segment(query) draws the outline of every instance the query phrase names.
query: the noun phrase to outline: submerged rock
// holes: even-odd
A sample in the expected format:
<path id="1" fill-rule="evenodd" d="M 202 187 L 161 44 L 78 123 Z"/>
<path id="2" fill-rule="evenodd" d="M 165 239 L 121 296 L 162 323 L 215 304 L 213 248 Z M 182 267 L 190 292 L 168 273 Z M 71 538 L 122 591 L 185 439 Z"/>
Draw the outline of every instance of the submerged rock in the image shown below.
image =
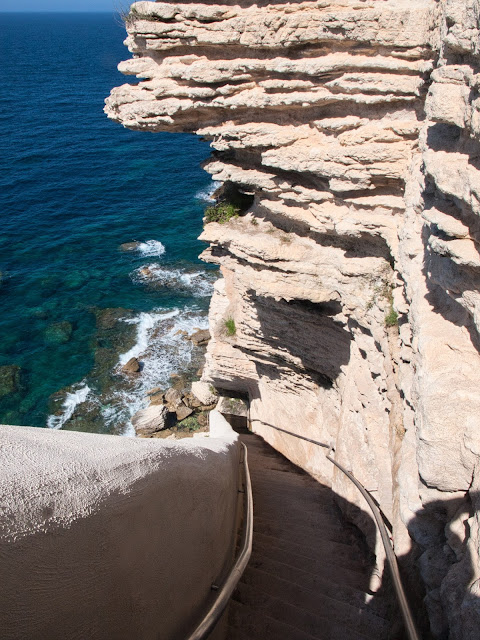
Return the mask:
<path id="1" fill-rule="evenodd" d="M 0 398 L 14 393 L 20 390 L 20 386 L 21 368 L 16 365 L 5 365 L 0 367 Z"/>
<path id="2" fill-rule="evenodd" d="M 67 343 L 70 339 L 73 332 L 73 328 L 71 323 L 67 321 L 55 323 L 46 328 L 44 333 L 45 341 L 49 344 L 55 345 Z"/>

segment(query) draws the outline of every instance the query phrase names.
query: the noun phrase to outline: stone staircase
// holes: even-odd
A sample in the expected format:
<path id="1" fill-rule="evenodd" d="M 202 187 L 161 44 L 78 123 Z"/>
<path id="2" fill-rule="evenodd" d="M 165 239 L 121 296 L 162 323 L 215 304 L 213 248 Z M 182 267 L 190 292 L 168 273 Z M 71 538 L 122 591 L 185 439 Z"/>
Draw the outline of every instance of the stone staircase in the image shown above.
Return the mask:
<path id="1" fill-rule="evenodd" d="M 252 557 L 229 605 L 227 640 L 364 640 L 369 639 L 382 640 L 390 637 L 391 624 L 387 619 L 387 603 L 377 595 L 373 598 L 367 594 L 371 566 L 366 552 L 354 530 L 346 525 L 333 501 L 332 491 L 319 483 L 272 448 L 259 437 L 250 433 L 242 433 L 240 438 L 247 445 L 254 500 L 254 528 Z"/>

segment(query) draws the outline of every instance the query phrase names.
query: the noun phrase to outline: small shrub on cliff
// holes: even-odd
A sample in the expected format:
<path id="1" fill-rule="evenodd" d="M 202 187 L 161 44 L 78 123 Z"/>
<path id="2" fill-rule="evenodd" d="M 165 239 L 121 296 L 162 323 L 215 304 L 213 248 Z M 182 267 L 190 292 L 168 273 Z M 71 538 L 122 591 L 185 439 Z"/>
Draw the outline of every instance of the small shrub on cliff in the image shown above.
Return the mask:
<path id="1" fill-rule="evenodd" d="M 393 305 L 390 309 L 389 313 L 385 316 L 385 323 L 386 327 L 392 327 L 397 325 L 398 323 L 398 316 L 397 312 L 393 309 Z"/>
<path id="2" fill-rule="evenodd" d="M 221 202 L 213 206 L 208 207 L 205 211 L 205 215 L 206 223 L 217 222 L 223 224 L 233 218 L 238 217 L 240 210 L 231 203 Z"/>
<path id="3" fill-rule="evenodd" d="M 227 336 L 234 336 L 236 333 L 236 327 L 235 322 L 233 318 L 229 318 L 225 320 L 225 329 Z"/>
<path id="4" fill-rule="evenodd" d="M 140 15 L 136 9 L 137 8 L 130 8 L 130 6 L 126 7 L 121 6 L 116 8 L 117 14 L 122 22 L 128 27 L 132 25 L 135 21 L 135 20 L 139 19 Z"/>

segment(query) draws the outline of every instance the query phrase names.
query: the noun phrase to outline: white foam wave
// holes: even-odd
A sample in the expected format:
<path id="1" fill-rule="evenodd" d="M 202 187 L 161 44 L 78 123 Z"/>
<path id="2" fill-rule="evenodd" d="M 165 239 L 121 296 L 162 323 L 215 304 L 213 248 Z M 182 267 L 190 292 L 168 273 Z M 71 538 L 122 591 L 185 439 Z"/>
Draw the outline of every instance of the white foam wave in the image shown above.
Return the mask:
<path id="1" fill-rule="evenodd" d="M 147 283 L 154 283 L 180 291 L 186 291 L 197 297 L 210 297 L 213 293 L 213 285 L 214 279 L 213 272 L 203 271 L 188 272 L 178 269 L 174 269 L 163 267 L 157 264 L 150 264 L 137 269 L 133 274 L 133 279 Z"/>
<path id="2" fill-rule="evenodd" d="M 59 416 L 53 415 L 49 416 L 47 420 L 47 427 L 54 429 L 60 429 L 65 423 L 65 422 L 71 418 L 77 406 L 82 403 L 85 402 L 91 390 L 86 383 L 84 385 L 75 391 L 67 393 L 64 401 L 62 405 L 63 411 Z"/>
<path id="3" fill-rule="evenodd" d="M 121 355 L 119 359 L 119 364 L 123 366 L 125 364 L 133 357 L 138 357 L 144 353 L 147 349 L 149 344 L 149 337 L 152 330 L 157 324 L 163 320 L 167 320 L 174 317 L 180 313 L 178 309 L 172 310 L 174 311 L 163 313 L 142 313 L 136 318 L 123 320 L 127 323 L 132 324 L 138 324 L 137 335 L 137 341 L 133 347 L 127 352 Z"/>
<path id="4" fill-rule="evenodd" d="M 154 256 L 162 256 L 165 252 L 165 248 L 163 244 L 159 241 L 155 240 L 148 240 L 144 242 L 138 244 L 137 250 L 144 255 L 149 257 Z"/>
<path id="5" fill-rule="evenodd" d="M 191 334 L 194 330 L 208 328 L 208 319 L 205 312 L 193 308 L 180 311 L 176 309 L 170 312 L 156 312 L 149 314 L 142 313 L 130 322 L 138 322 L 137 344 L 120 358 L 120 365 L 132 357 L 141 357 L 143 368 L 133 387 L 116 392 L 115 397 L 110 399 L 110 406 L 101 412 L 106 424 L 113 427 L 118 421 L 120 411 L 123 415 L 124 420 L 127 424 L 124 435 L 131 436 L 136 435 L 130 419 L 136 412 L 148 405 L 146 393 L 149 389 L 159 386 L 166 388 L 171 384 L 170 376 L 175 373 L 188 370 L 192 363 L 193 343 L 185 338 L 185 332 Z"/>
<path id="6" fill-rule="evenodd" d="M 212 181 L 212 183 L 206 188 L 199 191 L 195 194 L 195 198 L 201 200 L 208 202 L 214 201 L 213 195 L 220 186 L 222 182 L 216 181 Z"/>

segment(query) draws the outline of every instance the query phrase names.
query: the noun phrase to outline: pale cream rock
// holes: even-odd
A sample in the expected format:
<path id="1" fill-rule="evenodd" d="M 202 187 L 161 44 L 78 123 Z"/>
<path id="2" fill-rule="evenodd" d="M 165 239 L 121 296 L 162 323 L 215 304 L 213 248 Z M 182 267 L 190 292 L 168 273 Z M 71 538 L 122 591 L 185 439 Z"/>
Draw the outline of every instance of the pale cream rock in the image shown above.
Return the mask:
<path id="1" fill-rule="evenodd" d="M 201 257 L 221 266 L 222 278 L 216 283 L 209 316 L 211 335 L 202 383 L 249 395 L 252 429 L 310 473 L 332 486 L 347 517 L 362 529 L 377 557 L 377 577 L 382 573 L 383 553 L 363 501 L 353 485 L 325 459 L 325 450 L 272 429 L 275 425 L 336 447 L 336 457 L 371 491 L 392 523 L 395 548 L 416 589 L 412 600 L 425 604 L 434 636 L 473 640 L 478 629 L 479 610 L 478 477 L 480 394 L 478 382 L 480 314 L 480 195 L 479 0 L 322 0 L 318 2 L 263 4 L 134 3 L 126 43 L 135 57 L 119 66 L 124 73 L 137 75 L 141 82 L 113 89 L 105 110 L 112 119 L 136 130 L 195 132 L 209 139 L 216 154 L 204 166 L 216 181 L 229 182 L 254 198 L 247 212 L 226 224 L 207 224 L 201 238 L 210 244 Z M 225 319 L 234 318 L 236 335 L 226 335 Z"/>
<path id="2" fill-rule="evenodd" d="M 209 405 L 213 404 L 217 402 L 218 398 L 212 390 L 210 385 L 206 383 L 199 381 L 194 381 L 191 386 L 191 390 L 195 397 L 200 401 L 202 405 Z"/>

